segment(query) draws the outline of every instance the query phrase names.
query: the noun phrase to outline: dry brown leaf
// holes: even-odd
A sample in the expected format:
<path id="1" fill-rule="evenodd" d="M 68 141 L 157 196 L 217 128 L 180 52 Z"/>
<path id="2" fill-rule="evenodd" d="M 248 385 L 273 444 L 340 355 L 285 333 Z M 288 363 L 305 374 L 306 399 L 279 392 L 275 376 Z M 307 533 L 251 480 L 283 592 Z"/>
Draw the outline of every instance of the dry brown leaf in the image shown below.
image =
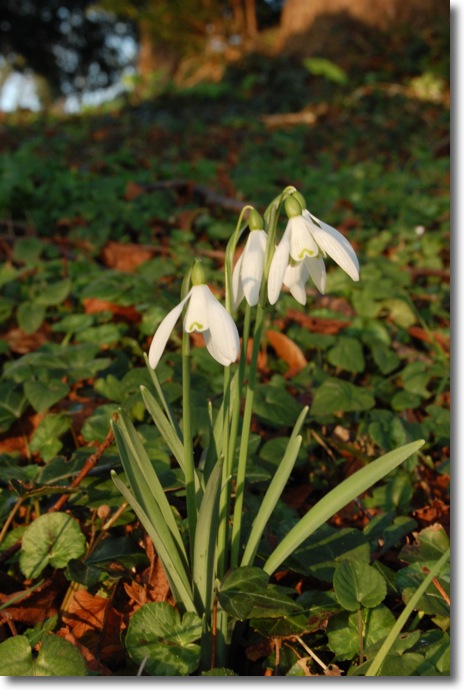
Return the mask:
<path id="1" fill-rule="evenodd" d="M 48 329 L 42 328 L 32 334 L 27 334 L 19 328 L 12 328 L 1 337 L 9 346 L 14 353 L 21 354 L 26 354 L 35 351 L 43 344 L 48 341 L 49 336 Z"/>
<path id="2" fill-rule="evenodd" d="M 3 616 L 9 620 L 20 622 L 32 627 L 48 618 L 58 613 L 60 603 L 66 589 L 69 584 L 61 574 L 59 574 L 48 580 L 40 587 L 15 604 L 8 606 L 3 612 Z M 0 593 L 0 605 L 7 604 L 9 600 L 15 597 L 22 592 L 16 592 L 7 595 Z"/>
<path id="3" fill-rule="evenodd" d="M 106 266 L 118 270 L 122 272 L 131 273 L 135 272 L 136 268 L 142 264 L 150 260 L 154 254 L 154 250 L 132 243 L 125 244 L 109 241 L 102 250 L 102 258 Z"/>
<path id="4" fill-rule="evenodd" d="M 310 316 L 302 312 L 295 310 L 289 309 L 286 314 L 287 318 L 301 325 L 312 332 L 329 335 L 337 335 L 342 330 L 350 325 L 350 322 L 327 318 Z"/>
<path id="5" fill-rule="evenodd" d="M 137 322 L 141 319 L 139 312 L 134 307 L 130 306 L 127 307 L 115 304 L 106 300 L 95 298 L 85 298 L 83 301 L 84 311 L 88 314 L 93 314 L 100 313 L 104 311 L 110 311 L 113 315 L 122 317 L 126 321 Z"/>
<path id="6" fill-rule="evenodd" d="M 134 182 L 128 181 L 124 194 L 124 198 L 126 201 L 130 201 L 138 197 L 146 192 L 145 188 Z"/>
<path id="7" fill-rule="evenodd" d="M 56 634 L 69 642 L 79 650 L 86 662 L 88 670 L 99 675 L 105 676 L 112 675 L 111 671 L 95 657 L 94 653 L 87 647 L 80 642 L 68 627 L 62 627 Z"/>
<path id="8" fill-rule="evenodd" d="M 86 589 L 79 589 L 74 594 L 67 609 L 63 614 L 63 621 L 72 631 L 76 638 L 80 639 L 89 631 L 100 631 L 103 625 L 106 609 L 110 602 L 107 598 L 101 597 L 97 595 L 91 595 Z"/>
<path id="9" fill-rule="evenodd" d="M 295 375 L 303 369 L 307 365 L 307 361 L 300 347 L 295 343 L 286 335 L 277 331 L 268 330 L 266 333 L 268 340 L 279 357 L 289 366 L 289 370 L 286 375 L 287 377 Z"/>

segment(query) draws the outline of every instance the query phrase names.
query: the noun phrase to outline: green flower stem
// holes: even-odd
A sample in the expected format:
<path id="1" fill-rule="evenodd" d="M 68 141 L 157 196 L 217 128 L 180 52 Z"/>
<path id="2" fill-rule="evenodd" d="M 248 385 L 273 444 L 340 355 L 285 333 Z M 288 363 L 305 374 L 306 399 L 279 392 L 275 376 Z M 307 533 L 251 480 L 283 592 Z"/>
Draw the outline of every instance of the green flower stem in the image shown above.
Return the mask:
<path id="1" fill-rule="evenodd" d="M 197 503 L 195 485 L 195 471 L 193 453 L 193 443 L 191 427 L 191 393 L 190 361 L 191 363 L 189 334 L 184 331 L 182 345 L 182 377 L 183 399 L 183 436 L 186 492 L 187 506 L 187 515 L 189 532 L 190 558 L 191 563 L 193 563 L 193 552 L 195 537 L 197 518 Z"/>
<path id="2" fill-rule="evenodd" d="M 253 347 L 249 371 L 249 378 L 247 388 L 243 418 L 242 433 L 240 445 L 236 483 L 236 493 L 233 518 L 231 549 L 231 567 L 237 567 L 240 556 L 240 549 L 242 514 L 243 509 L 244 491 L 248 448 L 251 426 L 251 421 L 257 373 L 257 362 L 260 349 L 265 317 L 265 310 L 258 304 L 254 333 Z"/>
<path id="3" fill-rule="evenodd" d="M 222 580 L 227 568 L 227 550 L 231 493 L 230 481 L 232 461 L 229 454 L 230 402 L 230 367 L 225 367 L 224 372 L 223 420 L 222 441 L 222 452 L 224 456 L 222 479 L 222 487 L 219 500 L 219 517 L 218 532 L 217 555 L 217 577 Z"/>
<path id="4" fill-rule="evenodd" d="M 229 454 L 232 464 L 232 474 L 235 469 L 234 465 L 235 453 L 240 417 L 240 410 L 241 396 L 245 372 L 246 365 L 247 349 L 249 336 L 251 316 L 251 308 L 247 303 L 246 305 L 242 336 L 242 340 L 241 351 L 238 369 L 238 375 L 236 383 L 233 389 L 232 411 L 231 426 L 229 442 Z"/>

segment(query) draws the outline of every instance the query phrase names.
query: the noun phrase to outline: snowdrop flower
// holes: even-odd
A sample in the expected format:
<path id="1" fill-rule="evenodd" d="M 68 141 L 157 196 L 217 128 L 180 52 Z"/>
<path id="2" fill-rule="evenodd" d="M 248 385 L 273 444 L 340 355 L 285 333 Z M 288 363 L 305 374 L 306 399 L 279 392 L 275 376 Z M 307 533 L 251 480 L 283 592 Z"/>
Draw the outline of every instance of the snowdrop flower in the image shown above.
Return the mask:
<path id="1" fill-rule="evenodd" d="M 271 305 L 277 301 L 282 285 L 286 285 L 300 304 L 305 304 L 306 300 L 304 285 L 310 276 L 321 293 L 325 292 L 325 267 L 322 260 L 327 254 L 355 281 L 359 281 L 359 265 L 355 252 L 346 238 L 338 231 L 312 215 L 306 208 L 302 195 L 297 192 L 286 199 L 285 206 L 289 218 L 286 229 L 272 259 L 268 283 L 268 297 Z"/>
<path id="2" fill-rule="evenodd" d="M 248 222 L 250 231 L 243 251 L 235 266 L 232 276 L 232 285 L 233 307 L 235 311 L 244 297 L 250 306 L 256 306 L 259 300 L 260 291 L 264 267 L 264 262 L 267 240 L 267 235 L 263 228 L 263 222 L 260 215 L 253 209 L 250 213 L 249 221 Z"/>
<path id="3" fill-rule="evenodd" d="M 166 315 L 156 331 L 150 346 L 149 355 L 149 364 L 154 370 L 158 364 L 170 335 L 184 307 L 188 303 L 182 328 L 188 333 L 195 331 L 202 333 L 207 349 L 214 359 L 224 366 L 228 366 L 237 359 L 239 352 L 239 337 L 236 325 L 230 315 L 214 296 L 209 288 L 204 282 L 203 269 L 196 263 L 193 268 L 191 277 L 192 287 L 184 299 Z"/>

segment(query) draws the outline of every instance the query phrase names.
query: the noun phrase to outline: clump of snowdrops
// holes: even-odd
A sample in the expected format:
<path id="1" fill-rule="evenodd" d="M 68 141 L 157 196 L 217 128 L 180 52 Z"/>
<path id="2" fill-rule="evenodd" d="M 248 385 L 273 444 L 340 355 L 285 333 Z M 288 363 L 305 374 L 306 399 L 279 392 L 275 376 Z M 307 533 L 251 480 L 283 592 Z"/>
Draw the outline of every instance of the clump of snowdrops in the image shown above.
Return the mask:
<path id="1" fill-rule="evenodd" d="M 144 403 L 181 472 L 185 483 L 187 538 L 183 537 L 178 520 L 139 436 L 124 410 L 113 427 L 125 474 L 125 482 L 113 472 L 113 480 L 146 529 L 163 564 L 179 614 L 185 640 L 181 668 L 164 663 L 155 647 L 140 642 L 130 653 L 149 674 L 175 675 L 226 667 L 235 631 L 260 608 L 292 613 L 292 599 L 269 582 L 269 578 L 308 537 L 350 501 L 373 485 L 417 450 L 423 441 L 406 445 L 372 462 L 338 485 L 311 508 L 270 553 L 261 558 L 259 548 L 263 533 L 290 475 L 302 443 L 302 429 L 308 409 L 304 407 L 288 439 L 286 449 L 249 529 L 243 527 L 246 475 L 258 359 L 266 315 L 286 288 L 301 305 L 306 305 L 306 283 L 310 279 L 322 294 L 326 288 L 326 257 L 333 259 L 355 282 L 359 280 L 359 262 L 349 241 L 339 232 L 309 212 L 302 194 L 289 186 L 272 201 L 262 217 L 252 206 L 245 206 L 227 246 L 225 262 L 225 306 L 220 303 L 206 283 L 201 263 L 196 261 L 184 279 L 179 304 L 168 313 L 157 328 L 146 359 L 153 384 L 152 391 L 142 387 Z M 223 367 L 224 377 L 222 403 L 215 410 L 207 400 L 210 423 L 209 440 L 200 460 L 195 463 L 192 427 L 190 332 L 202 333 L 208 353 Z M 182 416 L 177 420 L 155 373 L 173 329 L 182 314 Z M 167 615 L 167 602 L 147 604 L 139 610 L 163 623 Z M 244 303 L 243 330 L 240 337 L 234 317 Z M 285 230 L 278 241 L 279 222 L 283 213 L 287 216 Z M 234 266 L 237 244 L 244 238 L 244 247 Z M 249 364 L 246 356 L 249 337 L 253 343 Z"/>

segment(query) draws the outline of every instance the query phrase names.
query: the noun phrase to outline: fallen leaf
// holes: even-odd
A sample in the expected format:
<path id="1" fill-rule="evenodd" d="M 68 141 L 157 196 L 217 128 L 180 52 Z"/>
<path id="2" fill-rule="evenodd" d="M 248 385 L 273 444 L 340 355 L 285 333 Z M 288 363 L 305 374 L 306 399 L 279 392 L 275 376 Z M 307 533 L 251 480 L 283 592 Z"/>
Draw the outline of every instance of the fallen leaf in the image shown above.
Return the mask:
<path id="1" fill-rule="evenodd" d="M 267 338 L 279 357 L 289 366 L 289 370 L 286 375 L 287 378 L 291 376 L 295 375 L 303 369 L 307 365 L 307 361 L 300 347 L 295 343 L 286 335 L 277 331 L 269 330 L 266 333 Z"/>
<path id="2" fill-rule="evenodd" d="M 146 192 L 145 188 L 134 182 L 128 181 L 123 197 L 126 201 L 130 201 L 138 197 Z"/>
<path id="3" fill-rule="evenodd" d="M 132 306 L 122 306 L 106 300 L 91 297 L 83 299 L 84 312 L 88 314 L 94 314 L 106 311 L 110 311 L 113 315 L 122 317 L 126 321 L 135 323 L 139 321 L 141 317 L 139 312 Z"/>
<path id="4" fill-rule="evenodd" d="M 3 335 L 2 338 L 9 346 L 12 352 L 19 354 L 26 354 L 36 350 L 49 339 L 49 329 L 43 324 L 41 328 L 32 334 L 27 334 L 19 328 L 13 328 Z"/>
<path id="5" fill-rule="evenodd" d="M 53 577 L 49 579 L 42 585 L 19 601 L 10 605 L 5 609 L 5 613 L 8 619 L 16 622 L 20 622 L 32 627 L 57 614 L 64 595 L 69 583 L 61 573 L 56 573 Z M 7 594 L 0 593 L 0 606 L 7 605 L 9 601 L 17 598 L 23 592 L 19 591 L 14 593 Z"/>
<path id="6" fill-rule="evenodd" d="M 103 664 L 99 661 L 91 650 L 80 642 L 68 627 L 64 627 L 57 631 L 57 635 L 69 642 L 79 650 L 86 662 L 88 670 L 96 674 L 104 676 L 113 675 L 111 671 Z"/>
<path id="7" fill-rule="evenodd" d="M 289 309 L 286 314 L 287 318 L 301 325 L 312 332 L 329 335 L 336 335 L 343 329 L 349 326 L 351 322 L 327 318 L 310 316 L 302 312 L 295 310 Z"/>
<path id="8" fill-rule="evenodd" d="M 106 609 L 110 602 L 107 598 L 101 597 L 97 595 L 91 595 L 86 589 L 78 589 L 74 594 L 67 608 L 62 617 L 63 622 L 71 629 L 76 638 L 80 639 L 89 631 L 99 631 L 102 627 Z"/>
<path id="9" fill-rule="evenodd" d="M 136 268 L 142 264 L 150 260 L 154 254 L 154 249 L 146 248 L 134 243 L 120 243 L 109 241 L 102 250 L 102 258 L 106 266 L 127 273 L 131 273 L 135 272 Z"/>

